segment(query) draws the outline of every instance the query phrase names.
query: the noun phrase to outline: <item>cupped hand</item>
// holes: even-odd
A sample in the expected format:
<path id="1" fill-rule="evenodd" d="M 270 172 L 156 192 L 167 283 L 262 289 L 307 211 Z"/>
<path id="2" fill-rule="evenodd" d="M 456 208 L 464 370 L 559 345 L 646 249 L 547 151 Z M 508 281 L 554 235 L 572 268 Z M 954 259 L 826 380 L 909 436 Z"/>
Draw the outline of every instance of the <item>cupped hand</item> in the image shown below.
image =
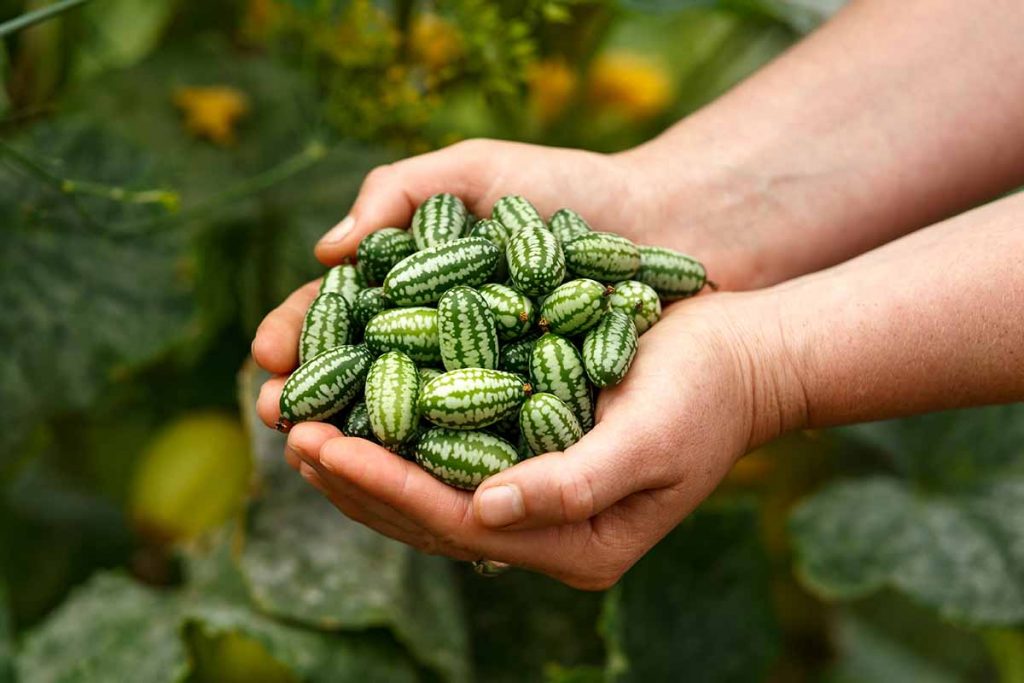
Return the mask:
<path id="1" fill-rule="evenodd" d="M 773 397 L 780 396 L 777 344 L 770 331 L 779 329 L 765 318 L 772 307 L 753 303 L 750 295 L 718 294 L 670 306 L 661 322 L 642 336 L 634 365 L 621 385 L 600 392 L 596 427 L 569 450 L 534 457 L 486 480 L 474 494 L 443 485 L 418 466 L 366 440 L 345 437 L 335 427 L 321 423 L 302 423 L 291 429 L 285 458 L 344 514 L 384 534 L 422 550 L 463 560 L 492 559 L 542 572 L 580 589 L 606 589 L 713 490 L 737 459 L 752 446 L 775 435 L 783 427 Z M 271 381 L 263 388 L 257 409 L 268 426 L 276 422 L 281 381 Z M 313 294 L 307 291 L 291 304 L 297 308 Z M 295 338 L 281 339 L 281 345 L 294 347 Z"/>

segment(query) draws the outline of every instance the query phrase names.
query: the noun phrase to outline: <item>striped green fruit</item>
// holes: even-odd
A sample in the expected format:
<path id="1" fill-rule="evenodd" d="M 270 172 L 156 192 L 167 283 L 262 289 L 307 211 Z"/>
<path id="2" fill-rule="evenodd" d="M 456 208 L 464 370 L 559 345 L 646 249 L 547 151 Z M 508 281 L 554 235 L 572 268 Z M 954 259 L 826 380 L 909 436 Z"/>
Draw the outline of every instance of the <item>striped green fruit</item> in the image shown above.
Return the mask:
<path id="1" fill-rule="evenodd" d="M 467 211 L 466 217 L 462 233 L 463 236 L 467 236 L 471 234 L 471 232 L 474 227 L 481 219 L 471 212 Z"/>
<path id="2" fill-rule="evenodd" d="M 524 197 L 517 195 L 508 195 L 498 200 L 494 205 L 492 211 L 492 219 L 497 221 L 506 227 L 511 235 L 523 229 L 531 228 L 548 230 L 545 222 L 535 207 Z"/>
<path id="3" fill-rule="evenodd" d="M 548 333 L 538 339 L 533 348 L 530 358 L 530 375 L 534 390 L 540 392 L 552 393 L 564 402 L 572 409 L 584 431 L 588 431 L 593 427 L 594 413 L 592 390 L 588 381 L 582 357 L 570 341 L 559 335 Z"/>
<path id="4" fill-rule="evenodd" d="M 299 342 L 299 363 L 304 363 L 323 352 L 338 346 L 350 343 L 352 330 L 352 317 L 350 305 L 342 294 L 326 292 L 317 296 L 307 310 L 300 333 Z"/>
<path id="5" fill-rule="evenodd" d="M 497 282 L 503 281 L 507 278 L 508 270 L 505 255 L 509 234 L 507 228 L 497 221 L 489 219 L 484 219 L 477 222 L 469 232 L 469 236 L 482 237 L 489 240 L 498 248 L 500 253 L 499 260 L 490 280 Z"/>
<path id="6" fill-rule="evenodd" d="M 422 416 L 439 426 L 455 429 L 478 429 L 491 425 L 517 410 L 532 389 L 520 376 L 503 371 L 477 368 L 465 368 L 447 372 L 429 382 L 420 389 L 419 409 Z"/>
<path id="7" fill-rule="evenodd" d="M 566 272 L 566 262 L 557 238 L 549 231 L 543 228 L 526 227 L 511 235 L 506 251 L 509 273 L 514 286 L 522 292 L 533 297 L 549 292 L 562 283 Z"/>
<path id="8" fill-rule="evenodd" d="M 520 412 L 520 425 L 523 436 L 532 452 L 537 455 L 550 452 L 563 451 L 582 439 L 583 431 L 574 413 L 561 399 L 550 393 L 536 393 L 525 401 Z"/>
<path id="9" fill-rule="evenodd" d="M 504 342 L 518 339 L 527 334 L 534 325 L 536 313 L 536 309 L 529 297 L 508 286 L 495 283 L 491 283 L 480 286 L 479 292 L 486 302 L 493 316 L 499 339 Z"/>
<path id="10" fill-rule="evenodd" d="M 359 244 L 357 250 L 357 258 L 362 274 L 370 285 L 378 285 L 383 282 L 389 272 L 396 264 L 416 251 L 416 245 L 412 236 L 408 231 L 393 227 L 386 227 L 366 235 Z"/>
<path id="11" fill-rule="evenodd" d="M 371 319 L 378 314 L 388 309 L 390 304 L 383 293 L 383 289 L 379 287 L 372 287 L 361 290 L 357 295 L 355 301 L 352 307 L 352 318 L 357 328 L 364 328 Z"/>
<path id="12" fill-rule="evenodd" d="M 605 232 L 591 232 L 572 239 L 562 245 L 567 268 L 577 275 L 604 282 L 613 282 L 628 279 L 634 276 L 640 267 L 641 261 L 640 251 L 631 241 L 617 234 Z"/>
<path id="13" fill-rule="evenodd" d="M 350 305 L 354 304 L 356 295 L 366 286 L 363 276 L 355 266 L 347 263 L 332 267 L 322 279 L 319 289 L 319 293 L 335 293 L 344 296 Z"/>
<path id="14" fill-rule="evenodd" d="M 514 465 L 519 459 L 516 449 L 510 443 L 492 434 L 478 431 L 458 431 L 435 427 L 423 435 L 416 447 L 416 461 L 428 472 L 444 483 L 460 489 L 474 490 L 487 478 Z"/>
<path id="15" fill-rule="evenodd" d="M 403 458 L 408 461 L 415 462 L 415 450 L 420 440 L 425 433 L 435 427 L 425 420 L 419 419 L 411 435 L 403 441 L 389 449 Z"/>
<path id="16" fill-rule="evenodd" d="M 431 380 L 443 374 L 444 370 L 431 367 L 419 367 L 418 370 L 420 385 L 421 387 Z"/>
<path id="17" fill-rule="evenodd" d="M 377 314 L 366 326 L 364 333 L 364 341 L 372 352 L 377 355 L 391 351 L 400 351 L 419 363 L 440 364 L 441 358 L 439 345 L 437 313 L 436 309 L 425 307 L 412 307 L 401 309 L 390 309 Z"/>
<path id="18" fill-rule="evenodd" d="M 499 364 L 499 369 L 526 377 L 530 377 L 530 357 L 537 339 L 533 336 L 502 345 Z"/>
<path id="19" fill-rule="evenodd" d="M 513 444 L 519 440 L 520 435 L 519 416 L 517 412 L 513 412 L 491 425 L 485 428 L 486 431 L 500 437 Z"/>
<path id="20" fill-rule="evenodd" d="M 550 229 L 563 245 L 576 237 L 592 232 L 592 229 L 585 219 L 573 210 L 567 208 L 563 208 L 555 212 L 551 217 L 549 223 Z"/>
<path id="21" fill-rule="evenodd" d="M 583 345 L 583 356 L 585 368 L 592 383 L 599 387 L 608 387 L 619 383 L 625 376 L 637 352 L 637 331 L 631 316 L 616 309 L 607 313 L 598 325 L 586 335 Z"/>
<path id="22" fill-rule="evenodd" d="M 595 326 L 607 310 L 611 288 L 591 279 L 578 279 L 564 283 L 551 292 L 546 298 L 540 312 L 540 325 L 541 329 L 565 336 L 570 336 L 583 333 Z"/>
<path id="23" fill-rule="evenodd" d="M 482 237 L 467 237 L 430 247 L 415 253 L 395 265 L 384 281 L 383 290 L 387 297 L 397 306 L 413 306 L 437 302 L 445 291 L 457 285 L 477 286 L 487 281 L 492 275 L 501 253 L 490 241 Z"/>
<path id="24" fill-rule="evenodd" d="M 661 319 L 661 304 L 657 292 L 649 286 L 636 280 L 628 280 L 616 283 L 613 287 L 614 290 L 609 299 L 609 308 L 619 310 L 631 316 L 640 336 Z"/>
<path id="25" fill-rule="evenodd" d="M 498 337 L 493 316 L 484 297 L 474 289 L 464 286 L 455 286 L 442 295 L 437 307 L 439 344 L 443 365 L 447 371 L 462 368 L 497 368 L 499 357 Z"/>
<path id="26" fill-rule="evenodd" d="M 373 359 L 371 352 L 363 345 L 342 345 L 329 350 L 302 364 L 286 381 L 280 397 L 280 417 L 276 427 L 281 431 L 287 431 L 296 422 L 325 419 L 344 409 L 353 400 L 360 390 Z"/>
<path id="27" fill-rule="evenodd" d="M 707 281 L 706 270 L 700 262 L 685 254 L 671 249 L 661 247 L 639 246 L 641 261 L 640 268 L 636 274 L 635 279 L 653 288 L 662 300 L 671 301 L 689 297 L 701 291 Z"/>
<path id="28" fill-rule="evenodd" d="M 462 201 L 457 197 L 447 192 L 431 196 L 418 207 L 413 216 L 410 230 L 417 249 L 421 250 L 456 240 L 463 236 L 468 216 L 468 212 Z"/>
<path id="29" fill-rule="evenodd" d="M 374 361 L 368 373 L 365 386 L 368 415 L 373 432 L 381 443 L 388 447 L 400 444 L 413 434 L 419 421 L 417 402 L 419 391 L 419 376 L 414 362 L 405 354 L 393 351 L 382 355 Z"/>
<path id="30" fill-rule="evenodd" d="M 373 432 L 369 417 L 366 401 L 359 401 L 352 406 L 341 426 L 341 430 L 346 436 L 366 439 L 376 443 L 378 440 Z"/>

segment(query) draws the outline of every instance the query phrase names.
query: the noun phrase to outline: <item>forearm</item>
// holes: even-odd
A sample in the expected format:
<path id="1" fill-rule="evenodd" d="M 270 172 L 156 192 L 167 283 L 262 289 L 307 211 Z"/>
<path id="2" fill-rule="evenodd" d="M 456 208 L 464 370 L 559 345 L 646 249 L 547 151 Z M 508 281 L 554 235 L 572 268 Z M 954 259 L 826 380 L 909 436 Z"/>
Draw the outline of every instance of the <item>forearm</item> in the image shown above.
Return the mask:
<path id="1" fill-rule="evenodd" d="M 645 169 L 655 197 L 672 197 L 652 219 L 665 226 L 662 240 L 709 258 L 712 275 L 733 288 L 755 288 L 826 267 L 993 197 L 1024 182 L 1024 88 L 1023 12 L 1017 0 L 987 0 L 973 4 L 952 0 L 856 0 L 827 25 L 722 98 L 648 144 L 624 155 Z"/>
<path id="2" fill-rule="evenodd" d="M 787 369 L 774 375 L 790 380 L 774 394 L 787 397 L 777 405 L 785 427 L 821 427 L 959 407 L 1024 400 L 1024 196 L 1014 196 L 975 210 L 899 240 L 835 268 L 752 295 L 772 310 L 778 322 L 774 360 Z"/>

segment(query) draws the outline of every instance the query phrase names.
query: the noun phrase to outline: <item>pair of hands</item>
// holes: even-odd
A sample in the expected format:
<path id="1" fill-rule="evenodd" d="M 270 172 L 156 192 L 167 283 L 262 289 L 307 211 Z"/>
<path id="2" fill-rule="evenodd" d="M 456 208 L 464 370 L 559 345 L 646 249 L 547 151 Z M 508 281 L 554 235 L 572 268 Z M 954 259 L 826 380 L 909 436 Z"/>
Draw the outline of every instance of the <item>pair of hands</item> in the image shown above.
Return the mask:
<path id="1" fill-rule="evenodd" d="M 444 486 L 419 467 L 366 440 L 346 437 L 335 427 L 322 423 L 300 423 L 289 432 L 286 460 L 349 517 L 416 548 L 462 560 L 492 559 L 541 572 L 581 589 L 606 589 L 713 491 L 737 459 L 754 446 L 777 435 L 783 427 L 772 409 L 776 374 L 768 360 L 778 346 L 764 321 L 772 308 L 753 295 L 721 293 L 668 305 L 660 322 L 641 337 L 637 358 L 623 383 L 600 393 L 594 429 L 569 450 L 532 458 L 487 480 L 474 494 Z M 655 193 L 634 159 L 503 142 L 473 141 L 376 169 L 367 178 L 349 217 L 317 245 L 317 257 L 328 266 L 353 255 L 362 236 L 388 225 L 407 225 L 417 204 L 437 191 L 458 194 L 477 215 L 489 215 L 492 204 L 503 194 L 524 194 L 547 216 L 564 205 L 574 208 L 600 228 L 615 231 L 641 243 L 686 248 L 687 230 L 667 217 L 678 213 Z M 261 323 L 251 349 L 258 364 L 277 376 L 262 387 L 257 412 L 269 427 L 277 422 L 279 396 L 286 375 L 297 366 L 297 342 L 304 314 L 318 289 L 315 281 L 297 290 Z M 713 254 L 699 254 L 716 280 L 734 278 Z"/>

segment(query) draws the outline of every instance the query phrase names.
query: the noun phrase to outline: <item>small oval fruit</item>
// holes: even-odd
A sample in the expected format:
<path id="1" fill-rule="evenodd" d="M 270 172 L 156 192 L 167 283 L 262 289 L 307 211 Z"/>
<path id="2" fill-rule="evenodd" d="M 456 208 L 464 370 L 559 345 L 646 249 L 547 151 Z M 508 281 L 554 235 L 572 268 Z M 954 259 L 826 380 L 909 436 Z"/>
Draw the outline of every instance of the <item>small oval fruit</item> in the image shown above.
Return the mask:
<path id="1" fill-rule="evenodd" d="M 300 364 L 334 347 L 350 343 L 352 334 L 352 319 L 351 308 L 345 297 L 339 293 L 326 292 L 318 295 L 307 310 L 300 333 L 298 355 Z"/>
<path id="2" fill-rule="evenodd" d="M 641 246 L 639 250 L 641 258 L 640 268 L 633 279 L 648 285 L 654 289 L 662 300 L 671 301 L 690 297 L 700 292 L 708 280 L 705 268 L 700 262 L 685 254 L 671 249 L 661 247 Z"/>
<path id="3" fill-rule="evenodd" d="M 431 367 L 419 367 L 418 371 L 421 387 L 434 378 L 444 374 L 444 370 Z"/>
<path id="4" fill-rule="evenodd" d="M 358 293 L 352 308 L 352 317 L 356 328 L 362 330 L 372 318 L 390 307 L 381 287 L 371 287 L 362 290 Z"/>
<path id="5" fill-rule="evenodd" d="M 419 409 L 422 416 L 437 425 L 454 429 L 478 429 L 491 425 L 517 410 L 532 389 L 520 376 L 503 371 L 474 368 L 465 368 L 447 372 L 427 383 L 420 391 Z"/>
<path id="6" fill-rule="evenodd" d="M 354 304 L 356 295 L 366 286 L 365 280 L 356 267 L 350 264 L 346 263 L 332 267 L 322 279 L 319 289 L 319 293 L 334 293 L 342 295 L 350 305 Z"/>
<path id="7" fill-rule="evenodd" d="M 501 350 L 499 365 L 499 369 L 526 377 L 530 376 L 529 364 L 532 350 L 537 340 L 535 336 L 512 342 L 503 346 Z"/>
<path id="8" fill-rule="evenodd" d="M 631 241 L 617 234 L 605 232 L 592 232 L 574 238 L 563 244 L 563 249 L 567 268 L 577 276 L 590 278 L 602 282 L 613 282 L 628 279 L 634 276 L 640 267 L 641 261 L 640 251 Z"/>
<path id="9" fill-rule="evenodd" d="M 509 341 L 521 338 L 529 332 L 536 320 L 536 308 L 529 297 L 506 285 L 494 283 L 490 283 L 481 286 L 478 291 L 486 302 L 493 316 L 499 339 L 503 341 Z"/>
<path id="10" fill-rule="evenodd" d="M 362 239 L 357 248 L 357 260 L 363 275 L 368 283 L 372 285 L 378 285 L 383 282 L 389 272 L 396 264 L 416 251 L 416 245 L 412 236 L 408 231 L 393 227 L 385 227 L 367 235 Z"/>
<path id="11" fill-rule="evenodd" d="M 491 279 L 494 283 L 506 280 L 508 272 L 505 254 L 509 237 L 509 232 L 507 228 L 497 221 L 490 219 L 484 219 L 477 222 L 468 233 L 469 236 L 482 237 L 492 242 L 499 250 L 499 260 Z"/>
<path id="12" fill-rule="evenodd" d="M 417 405 L 419 390 L 419 376 L 414 362 L 404 353 L 392 351 L 379 356 L 370 367 L 365 386 L 366 404 L 370 423 L 373 433 L 382 444 L 389 447 L 398 445 L 411 436 L 419 422 L 419 415 Z"/>
<path id="13" fill-rule="evenodd" d="M 583 345 L 583 358 L 587 374 L 594 385 L 602 388 L 618 384 L 625 376 L 637 352 L 637 332 L 631 316 L 617 310 L 608 312 L 597 326 L 586 335 Z"/>
<path id="14" fill-rule="evenodd" d="M 509 272 L 512 282 L 517 289 L 531 297 L 535 297 L 549 292 L 562 283 L 566 272 L 566 262 L 557 238 L 545 228 L 525 227 L 511 235 L 506 251 Z"/>
<path id="15" fill-rule="evenodd" d="M 509 195 L 499 199 L 494 205 L 492 211 L 492 218 L 506 227 L 511 235 L 525 228 L 547 229 L 545 222 L 535 207 L 524 197 L 517 195 Z"/>
<path id="16" fill-rule="evenodd" d="M 520 412 L 520 426 L 524 437 L 533 454 L 537 455 L 550 452 L 563 451 L 582 439 L 583 431 L 573 412 L 561 399 L 550 393 L 538 393 L 529 397 L 524 403 Z"/>
<path id="17" fill-rule="evenodd" d="M 476 286 L 485 283 L 491 276 L 499 260 L 500 252 L 490 241 L 482 237 L 466 237 L 434 246 L 415 253 L 395 265 L 384 281 L 383 290 L 388 299 L 398 306 L 414 306 L 437 302 L 448 289 L 458 285 Z"/>
<path id="18" fill-rule="evenodd" d="M 498 336 L 493 316 L 485 298 L 473 288 L 457 285 L 441 296 L 437 309 L 439 342 L 442 361 L 446 370 L 465 368 L 479 368 L 496 369 L 499 358 Z"/>
<path id="19" fill-rule="evenodd" d="M 559 286 L 546 297 L 540 312 L 540 329 L 565 336 L 570 336 L 583 333 L 595 326 L 607 310 L 612 289 L 594 280 L 583 278 L 567 282 Z"/>
<path id="20" fill-rule="evenodd" d="M 662 308 L 657 292 L 649 286 L 636 280 L 629 280 L 619 282 L 612 286 L 614 290 L 609 299 L 609 308 L 619 310 L 631 316 L 638 334 L 641 335 L 660 320 Z"/>
<path id="21" fill-rule="evenodd" d="M 457 197 L 447 192 L 431 196 L 418 207 L 413 216 L 410 231 L 418 250 L 423 250 L 436 245 L 453 241 L 462 237 L 467 226 L 468 212 L 463 202 Z"/>
<path id="22" fill-rule="evenodd" d="M 365 345 L 343 345 L 331 349 L 307 361 L 288 377 L 280 397 L 280 416 L 277 427 L 280 431 L 287 431 L 296 422 L 325 419 L 347 407 L 362 388 L 373 357 Z"/>
<path id="23" fill-rule="evenodd" d="M 593 426 L 594 410 L 591 386 L 588 381 L 582 357 L 570 341 L 559 335 L 548 333 L 539 338 L 534 345 L 530 357 L 530 375 L 534 391 L 551 393 L 558 397 L 572 409 L 584 431 L 589 431 Z"/>
<path id="24" fill-rule="evenodd" d="M 520 459 L 515 447 L 500 437 L 482 431 L 459 431 L 435 427 L 421 437 L 415 449 L 416 461 L 427 471 L 441 481 L 451 486 L 466 490 L 474 490 L 487 478 L 514 465 Z"/>
<path id="25" fill-rule="evenodd" d="M 555 212 L 551 217 L 549 221 L 549 225 L 550 229 L 563 245 L 576 237 L 589 233 L 592 229 L 585 219 L 573 210 L 567 208 L 563 208 Z"/>
<path id="26" fill-rule="evenodd" d="M 418 363 L 440 364 L 441 360 L 438 333 L 437 310 L 429 307 L 412 307 L 391 309 L 381 312 L 369 321 L 364 332 L 364 341 L 371 351 L 377 355 L 391 351 L 401 351 Z"/>
<path id="27" fill-rule="evenodd" d="M 367 406 L 365 401 L 359 401 L 351 407 L 340 427 L 343 434 L 347 436 L 366 439 L 374 442 L 378 442 L 370 423 Z"/>

